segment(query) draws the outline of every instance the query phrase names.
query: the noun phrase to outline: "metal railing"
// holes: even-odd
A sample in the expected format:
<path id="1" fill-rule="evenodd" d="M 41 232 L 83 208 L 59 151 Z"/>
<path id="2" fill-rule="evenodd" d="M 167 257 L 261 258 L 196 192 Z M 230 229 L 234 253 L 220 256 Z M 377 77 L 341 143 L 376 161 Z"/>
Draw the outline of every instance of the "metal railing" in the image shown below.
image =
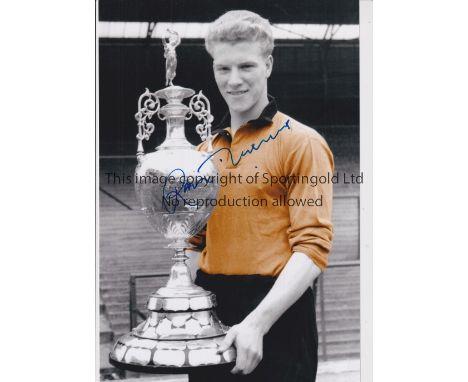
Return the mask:
<path id="1" fill-rule="evenodd" d="M 146 318 L 145 314 L 138 309 L 137 304 L 137 298 L 136 285 L 137 279 L 167 277 L 169 276 L 169 273 L 131 273 L 129 280 L 129 302 L 130 324 L 130 331 L 136 326 L 137 322 L 137 316 L 143 319 Z"/>
<path id="2" fill-rule="evenodd" d="M 130 293 L 129 309 L 130 317 L 130 331 L 137 325 L 137 317 L 144 319 L 146 318 L 145 314 L 138 309 L 137 304 L 137 280 L 140 279 L 150 278 L 167 277 L 170 273 L 139 273 L 135 274 L 131 274 L 129 279 Z M 328 359 L 327 344 L 326 317 L 325 319 L 325 292 L 323 279 L 324 275 L 322 273 L 314 282 L 314 294 L 317 298 L 317 289 L 319 292 L 319 299 L 318 303 L 320 307 L 320 326 L 321 338 L 319 342 L 319 345 L 322 350 L 322 358 L 325 362 Z M 361 266 L 359 260 L 354 260 L 352 261 L 344 261 L 329 263 L 327 269 Z"/>

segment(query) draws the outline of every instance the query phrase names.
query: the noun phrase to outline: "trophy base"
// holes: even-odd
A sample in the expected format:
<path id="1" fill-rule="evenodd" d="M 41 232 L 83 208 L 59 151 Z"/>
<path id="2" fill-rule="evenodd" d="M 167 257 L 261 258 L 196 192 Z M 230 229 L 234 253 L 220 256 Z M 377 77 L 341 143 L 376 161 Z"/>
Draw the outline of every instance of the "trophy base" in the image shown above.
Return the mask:
<path id="1" fill-rule="evenodd" d="M 109 356 L 111 363 L 124 369 L 145 367 L 146 372 L 159 373 L 163 370 L 178 368 L 186 369 L 195 367 L 216 366 L 232 363 L 236 357 L 236 351 L 232 346 L 222 353 L 217 353 L 229 329 L 220 321 L 215 312 L 216 298 L 213 293 L 193 284 L 190 272 L 186 264 L 183 249 L 176 253 L 175 258 L 177 262 L 172 266 L 168 283 L 149 296 L 147 303 L 148 312 L 146 320 L 142 322 L 129 333 L 119 338 Z"/>
<path id="2" fill-rule="evenodd" d="M 117 340 L 109 357 L 111 363 L 123 369 L 144 371 L 150 373 L 174 373 L 174 370 L 180 369 L 179 373 L 187 373 L 190 368 L 232 364 L 236 357 L 236 351 L 232 346 L 222 353 L 217 353 L 229 328 L 221 323 L 215 312 L 216 300 L 214 294 L 197 286 L 193 285 L 189 287 L 171 288 L 163 287 L 149 297 L 147 307 L 149 311 L 146 320 L 142 322 L 129 333 L 121 337 Z"/>
<path id="3" fill-rule="evenodd" d="M 165 340 L 152 340 L 140 337 L 133 332 L 119 338 L 109 356 L 109 362 L 119 368 L 127 370 L 140 371 L 150 373 L 187 373 L 193 368 L 213 366 L 231 365 L 235 362 L 236 352 L 232 346 L 222 353 L 218 354 L 217 351 L 224 338 L 224 335 L 212 338 L 197 339 L 175 340 L 171 341 Z"/>
<path id="4" fill-rule="evenodd" d="M 218 365 L 212 365 L 193 367 L 166 367 L 144 366 L 131 364 L 127 364 L 119 362 L 109 357 L 109 363 L 116 367 L 120 369 L 142 373 L 159 374 L 187 374 L 193 371 L 202 369 L 207 370 L 216 369 L 217 371 L 225 369 L 227 373 L 230 369 L 231 371 L 235 364 L 235 361 Z"/>
<path id="5" fill-rule="evenodd" d="M 150 295 L 147 302 L 147 308 L 151 311 L 156 311 L 161 312 L 165 311 L 170 312 L 175 312 L 194 311 L 211 309 L 216 306 L 216 300 L 215 295 L 197 286 L 193 285 L 194 286 L 176 288 L 162 287 L 156 292 Z"/>

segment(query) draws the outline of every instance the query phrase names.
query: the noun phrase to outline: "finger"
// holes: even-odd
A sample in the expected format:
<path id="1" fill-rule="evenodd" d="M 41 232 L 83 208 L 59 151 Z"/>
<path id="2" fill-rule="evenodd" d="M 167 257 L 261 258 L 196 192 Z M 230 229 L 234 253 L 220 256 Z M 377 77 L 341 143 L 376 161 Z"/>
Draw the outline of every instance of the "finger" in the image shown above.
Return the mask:
<path id="1" fill-rule="evenodd" d="M 246 359 L 245 366 L 243 369 L 244 374 L 250 374 L 258 365 L 261 361 L 263 357 L 263 345 L 261 341 L 258 345 L 258 350 L 256 351 L 250 351 L 246 353 Z"/>
<path id="2" fill-rule="evenodd" d="M 254 357 L 249 359 L 243 371 L 244 374 L 249 374 L 257 367 L 261 360 L 261 357 Z"/>
<path id="3" fill-rule="evenodd" d="M 244 371 L 246 367 L 247 359 L 246 353 L 245 349 L 238 349 L 237 351 L 235 367 L 231 370 L 231 373 L 236 374 L 244 374 Z"/>
<path id="4" fill-rule="evenodd" d="M 228 349 L 233 343 L 235 339 L 236 334 L 234 330 L 230 329 L 232 330 L 229 330 L 223 341 L 220 345 L 217 351 L 218 355 L 220 353 L 222 353 Z"/>
<path id="5" fill-rule="evenodd" d="M 232 344 L 234 341 L 235 337 L 233 334 L 231 335 L 228 334 L 220 345 L 217 351 L 218 354 L 222 353 L 228 349 Z"/>

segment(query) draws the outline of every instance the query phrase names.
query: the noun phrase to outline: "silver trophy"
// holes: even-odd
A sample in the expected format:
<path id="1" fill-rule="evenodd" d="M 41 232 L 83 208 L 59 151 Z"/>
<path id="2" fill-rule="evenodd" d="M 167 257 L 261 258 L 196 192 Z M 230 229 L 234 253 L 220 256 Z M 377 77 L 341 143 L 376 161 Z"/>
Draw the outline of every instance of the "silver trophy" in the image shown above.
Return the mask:
<path id="1" fill-rule="evenodd" d="M 168 30 L 170 36 L 162 41 L 165 49 L 166 68 L 166 88 L 151 93 L 148 89 L 139 97 L 136 118 L 138 125 L 137 166 L 135 176 L 135 190 L 143 212 L 155 230 L 170 241 L 169 247 L 174 249 L 174 261 L 167 284 L 149 296 L 147 303 L 148 314 L 146 319 L 129 333 L 119 338 L 109 356 L 111 364 L 126 369 L 157 373 L 185 371 L 192 367 L 226 365 L 234 362 L 236 355 L 233 346 L 219 355 L 217 351 L 229 328 L 221 323 L 215 312 L 216 302 L 215 295 L 194 284 L 189 270 L 185 262 L 188 258 L 184 251 L 192 246 L 187 240 L 204 228 L 215 203 L 208 202 L 218 197 L 217 170 L 209 157 L 211 149 L 211 124 L 213 117 L 210 112 L 210 103 L 201 91 L 196 95 L 194 90 L 173 85 L 177 60 L 175 50 L 181 39 L 176 32 Z M 143 141 L 149 139 L 155 128 L 151 121 L 155 115 L 166 123 L 167 139 L 153 152 L 144 154 Z M 196 116 L 200 122 L 195 128 L 203 140 L 207 142 L 208 152 L 197 151 L 185 138 L 184 121 Z M 188 107 L 181 102 L 191 96 Z M 167 103 L 162 105 L 162 99 Z"/>

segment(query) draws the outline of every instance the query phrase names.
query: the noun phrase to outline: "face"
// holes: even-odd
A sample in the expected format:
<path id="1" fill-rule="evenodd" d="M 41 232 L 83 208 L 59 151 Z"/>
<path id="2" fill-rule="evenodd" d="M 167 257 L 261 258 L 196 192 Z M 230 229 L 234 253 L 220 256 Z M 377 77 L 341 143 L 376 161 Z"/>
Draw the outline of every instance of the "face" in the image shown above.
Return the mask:
<path id="1" fill-rule="evenodd" d="M 259 42 L 240 42 L 235 44 L 227 43 L 218 43 L 214 46 L 213 53 L 213 64 L 215 79 L 219 89 L 229 108 L 231 113 L 245 114 L 260 113 L 264 106 L 261 102 L 267 100 L 267 80 L 271 73 L 273 59 L 271 55 L 266 58 L 262 55 L 261 47 Z"/>

